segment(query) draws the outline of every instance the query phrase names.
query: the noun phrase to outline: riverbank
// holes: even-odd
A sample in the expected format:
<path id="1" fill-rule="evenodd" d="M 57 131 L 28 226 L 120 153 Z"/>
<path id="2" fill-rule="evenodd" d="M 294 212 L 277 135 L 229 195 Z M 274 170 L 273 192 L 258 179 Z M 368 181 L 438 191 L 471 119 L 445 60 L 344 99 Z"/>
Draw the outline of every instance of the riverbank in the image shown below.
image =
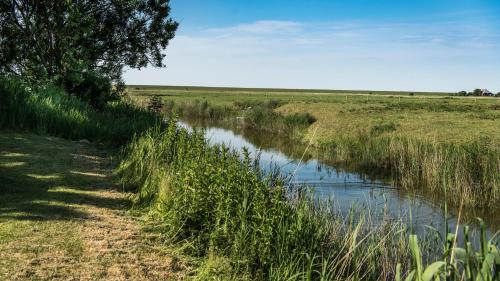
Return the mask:
<path id="1" fill-rule="evenodd" d="M 325 158 L 362 169 L 383 171 L 394 179 L 396 185 L 409 190 L 420 190 L 424 192 L 438 194 L 444 199 L 446 192 L 449 205 L 458 206 L 463 204 L 470 208 L 488 208 L 497 206 L 500 201 L 500 126 L 498 122 L 500 115 L 500 107 L 496 98 L 458 98 L 446 96 L 425 96 L 395 95 L 322 93 L 252 92 L 225 91 L 219 92 L 188 91 L 181 89 L 137 87 L 128 89 L 134 99 L 146 105 L 149 96 L 156 95 L 164 98 L 164 108 L 166 112 L 176 112 L 184 117 L 209 119 L 236 127 L 245 126 L 284 135 L 305 143 L 310 143 L 320 150 Z"/>

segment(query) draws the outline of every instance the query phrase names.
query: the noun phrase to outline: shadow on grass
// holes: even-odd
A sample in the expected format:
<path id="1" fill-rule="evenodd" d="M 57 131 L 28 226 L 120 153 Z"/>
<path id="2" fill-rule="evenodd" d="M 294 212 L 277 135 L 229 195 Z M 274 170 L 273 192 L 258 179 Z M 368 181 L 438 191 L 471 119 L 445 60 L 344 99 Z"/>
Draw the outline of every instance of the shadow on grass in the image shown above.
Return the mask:
<path id="1" fill-rule="evenodd" d="M 114 189 L 109 174 L 111 164 L 105 155 L 105 152 L 90 145 L 53 138 L 33 135 L 0 131 L 0 222 L 10 220 L 31 220 L 36 221 L 86 219 L 87 215 L 78 205 L 87 205 L 110 209 L 121 209 L 127 204 L 127 200 L 114 197 L 108 197 L 100 191 Z"/>

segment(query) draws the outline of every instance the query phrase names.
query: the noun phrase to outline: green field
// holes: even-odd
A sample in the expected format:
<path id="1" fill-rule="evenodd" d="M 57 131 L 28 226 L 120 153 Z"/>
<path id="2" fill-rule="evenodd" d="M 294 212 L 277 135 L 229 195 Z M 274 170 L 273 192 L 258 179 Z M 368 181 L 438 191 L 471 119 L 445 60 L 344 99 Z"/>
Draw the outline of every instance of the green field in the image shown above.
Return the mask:
<path id="1" fill-rule="evenodd" d="M 233 93 L 264 94 L 268 93 L 275 94 L 288 94 L 292 93 L 299 94 L 309 94 L 313 93 L 322 94 L 354 94 L 361 95 L 365 94 L 384 95 L 404 95 L 427 96 L 446 96 L 451 93 L 445 92 L 422 92 L 400 91 L 383 91 L 361 90 L 340 90 L 318 89 L 299 89 L 277 88 L 252 88 L 230 87 L 212 87 L 190 86 L 167 86 L 145 85 L 128 85 L 129 90 L 132 90 L 136 92 L 142 92 L 145 94 L 152 92 L 165 92 L 163 93 L 172 92 L 177 93 L 181 92 L 205 94 L 212 93 Z"/>

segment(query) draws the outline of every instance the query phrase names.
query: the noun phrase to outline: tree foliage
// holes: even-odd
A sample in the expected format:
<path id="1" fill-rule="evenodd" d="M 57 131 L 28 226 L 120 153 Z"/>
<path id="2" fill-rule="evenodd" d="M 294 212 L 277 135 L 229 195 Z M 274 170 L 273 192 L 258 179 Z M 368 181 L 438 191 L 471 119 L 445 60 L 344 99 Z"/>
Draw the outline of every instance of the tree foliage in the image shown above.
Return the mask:
<path id="1" fill-rule="evenodd" d="M 169 0 L 103 0 L 99 1 L 83 0 L 0 0 L 0 73 L 14 73 L 33 80 L 49 79 L 61 82 L 61 84 L 74 84 L 76 73 L 82 73 L 81 79 L 85 80 L 85 76 L 100 75 L 111 81 L 119 81 L 124 67 L 141 68 L 150 65 L 157 67 L 163 67 L 164 50 L 175 34 L 178 24 L 170 18 Z M 102 80 L 101 86 L 106 87 L 108 82 Z"/>

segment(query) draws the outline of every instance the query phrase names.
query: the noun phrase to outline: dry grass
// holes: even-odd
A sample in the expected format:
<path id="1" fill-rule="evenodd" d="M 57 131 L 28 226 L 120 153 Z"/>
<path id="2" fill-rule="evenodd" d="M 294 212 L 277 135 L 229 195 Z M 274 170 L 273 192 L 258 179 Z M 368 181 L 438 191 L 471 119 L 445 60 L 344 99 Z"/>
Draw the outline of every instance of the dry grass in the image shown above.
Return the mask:
<path id="1" fill-rule="evenodd" d="M 128 201 L 127 194 L 118 191 L 112 183 L 111 174 L 112 163 L 105 151 L 95 148 L 94 145 L 32 135 L 0 132 L 0 189 L 5 191 L 0 192 L 0 280 L 180 280 L 186 273 L 188 268 L 176 258 L 163 249 L 158 237 L 144 235 L 139 221 L 126 213 Z M 13 163 L 23 163 L 20 165 L 10 165 Z"/>

